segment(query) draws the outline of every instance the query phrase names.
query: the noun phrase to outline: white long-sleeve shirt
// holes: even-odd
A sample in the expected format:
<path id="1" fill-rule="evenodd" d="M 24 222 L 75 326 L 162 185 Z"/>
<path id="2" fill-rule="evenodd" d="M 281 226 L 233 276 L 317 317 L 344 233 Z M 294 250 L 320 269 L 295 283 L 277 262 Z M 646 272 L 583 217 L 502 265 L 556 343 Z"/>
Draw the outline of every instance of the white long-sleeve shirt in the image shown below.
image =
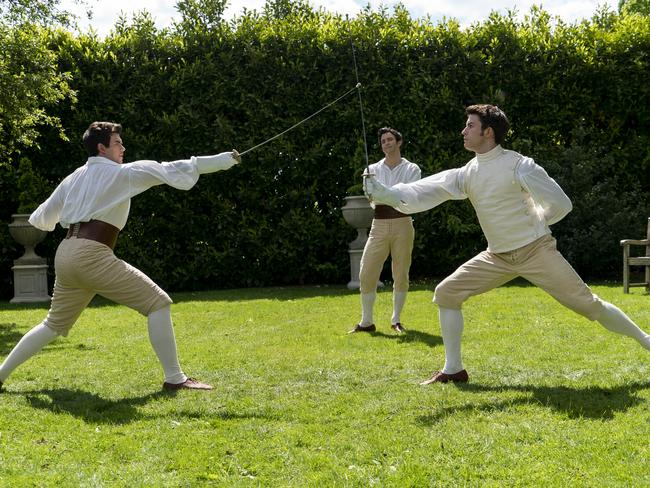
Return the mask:
<path id="1" fill-rule="evenodd" d="M 377 180 L 388 187 L 392 187 L 398 183 L 410 183 L 421 179 L 421 171 L 418 165 L 409 161 L 405 158 L 401 158 L 401 162 L 392 168 L 385 163 L 385 157 L 383 159 L 369 166 L 369 173 L 374 175 Z M 374 202 L 371 202 L 371 206 L 375 206 Z"/>
<path id="2" fill-rule="evenodd" d="M 510 251 L 521 247 L 551 232 L 549 226 L 559 221 L 572 210 L 571 201 L 556 182 L 532 159 L 497 146 L 489 152 L 477 155 L 463 167 L 447 170 L 409 184 L 398 184 L 393 186 L 402 202 L 397 208 L 401 212 L 410 214 L 430 209 L 450 199 L 469 199 L 475 209 L 480 224 L 488 242 L 488 250 L 498 253 Z"/>
<path id="3" fill-rule="evenodd" d="M 94 219 L 106 222 L 120 229 L 126 224 L 130 208 L 130 198 L 154 186 L 166 184 L 181 190 L 188 190 L 196 184 L 200 175 L 228 168 L 236 163 L 229 151 L 217 155 L 193 157 L 189 159 L 170 162 L 140 161 L 124 164 L 120 164 L 101 156 L 90 157 L 87 162 L 65 178 L 48 198 L 30 215 L 29 222 L 37 228 L 51 232 L 59 222 L 64 229 L 77 222 L 86 222 Z"/>

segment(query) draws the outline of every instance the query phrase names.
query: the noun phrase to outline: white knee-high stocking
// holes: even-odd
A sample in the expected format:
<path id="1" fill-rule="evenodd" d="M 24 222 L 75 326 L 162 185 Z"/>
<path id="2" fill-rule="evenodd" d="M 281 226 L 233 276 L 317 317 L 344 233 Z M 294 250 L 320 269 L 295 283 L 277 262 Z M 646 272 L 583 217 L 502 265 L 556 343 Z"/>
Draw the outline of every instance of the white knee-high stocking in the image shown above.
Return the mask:
<path id="1" fill-rule="evenodd" d="M 650 350 L 650 336 L 642 330 L 623 312 L 619 308 L 612 304 L 604 301 L 605 311 L 598 320 L 599 323 L 609 330 L 613 332 L 631 337 L 641 344 L 645 348 Z"/>
<path id="2" fill-rule="evenodd" d="M 407 295 L 407 291 L 393 291 L 393 314 L 391 320 L 391 324 L 401 323 L 400 316 L 406 301 Z"/>
<path id="3" fill-rule="evenodd" d="M 20 365 L 40 351 L 43 347 L 58 337 L 58 334 L 42 322 L 33 328 L 25 334 L 6 358 L 0 367 L 0 381 L 4 382 L 15 369 Z"/>
<path id="4" fill-rule="evenodd" d="M 370 325 L 374 323 L 373 316 L 373 310 L 376 297 L 376 292 L 372 292 L 370 293 L 361 293 L 362 316 L 360 324 L 365 327 Z"/>
<path id="5" fill-rule="evenodd" d="M 441 333 L 445 349 L 445 364 L 442 372 L 448 374 L 454 374 L 464 369 L 461 356 L 461 338 L 464 326 L 464 320 L 461 310 L 450 309 L 439 307 L 439 318 L 441 329 Z"/>
<path id="6" fill-rule="evenodd" d="M 165 378 L 165 382 L 176 384 L 181 383 L 187 380 L 187 376 L 182 371 L 178 360 L 176 344 L 171 316 L 170 307 L 168 306 L 151 313 L 148 317 L 148 331 L 151 344 L 163 368 Z"/>

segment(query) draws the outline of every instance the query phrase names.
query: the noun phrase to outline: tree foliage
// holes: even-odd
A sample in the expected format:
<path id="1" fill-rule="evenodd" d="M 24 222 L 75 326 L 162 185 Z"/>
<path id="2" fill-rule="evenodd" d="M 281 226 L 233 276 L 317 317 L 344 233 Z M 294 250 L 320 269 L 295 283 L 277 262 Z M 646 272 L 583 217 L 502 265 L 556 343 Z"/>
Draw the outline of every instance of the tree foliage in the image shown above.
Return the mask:
<path id="1" fill-rule="evenodd" d="M 22 24 L 14 27 L 0 26 L 0 107 L 0 163 L 6 164 L 14 155 L 37 143 L 40 127 L 47 126 L 62 129 L 59 119 L 50 108 L 67 99 L 72 100 L 74 95 L 68 83 L 69 75 L 58 70 L 56 54 L 48 47 L 50 32 L 36 24 Z"/>
<path id="2" fill-rule="evenodd" d="M 21 154 L 30 148 L 38 145 L 39 131 L 44 127 L 57 129 L 62 140 L 67 140 L 55 108 L 60 102 L 74 101 L 74 93 L 67 82 L 71 79 L 68 74 L 59 70 L 57 54 L 50 44 L 52 39 L 52 25 L 70 26 L 70 18 L 68 14 L 57 9 L 58 0 L 0 0 L 0 165 L 5 166 L 10 176 L 18 166 L 17 161 L 21 158 Z"/>
<path id="3" fill-rule="evenodd" d="M 70 14 L 66 11 L 60 9 L 60 0 L 0 0 L 0 17 L 5 24 L 13 25 L 36 24 L 43 26 L 50 26 L 55 25 L 70 26 L 73 22 Z M 76 0 L 77 3 L 82 3 L 84 0 Z"/>
<path id="4" fill-rule="evenodd" d="M 619 0 L 619 12 L 624 15 L 635 14 L 639 14 L 649 16 L 650 14 L 650 0 Z"/>

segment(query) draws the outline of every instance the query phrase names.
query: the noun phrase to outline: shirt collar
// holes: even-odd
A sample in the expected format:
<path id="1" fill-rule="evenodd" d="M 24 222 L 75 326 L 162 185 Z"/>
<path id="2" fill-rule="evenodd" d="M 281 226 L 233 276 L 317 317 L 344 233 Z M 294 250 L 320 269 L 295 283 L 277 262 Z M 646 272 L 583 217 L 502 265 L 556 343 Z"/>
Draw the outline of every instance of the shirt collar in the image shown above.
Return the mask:
<path id="1" fill-rule="evenodd" d="M 400 165 L 404 163 L 404 159 L 402 156 L 399 163 L 392 167 L 387 164 L 386 162 L 386 158 L 383 158 L 381 162 L 384 165 L 391 170 L 396 168 Z"/>
<path id="2" fill-rule="evenodd" d="M 504 154 L 505 151 L 499 144 L 489 151 L 485 153 L 480 154 L 476 154 L 477 161 L 482 162 L 489 162 L 494 160 L 498 158 Z"/>
<path id="3" fill-rule="evenodd" d="M 87 161 L 87 164 L 112 164 L 119 165 L 119 163 L 117 163 L 105 157 L 101 156 L 90 156 Z"/>

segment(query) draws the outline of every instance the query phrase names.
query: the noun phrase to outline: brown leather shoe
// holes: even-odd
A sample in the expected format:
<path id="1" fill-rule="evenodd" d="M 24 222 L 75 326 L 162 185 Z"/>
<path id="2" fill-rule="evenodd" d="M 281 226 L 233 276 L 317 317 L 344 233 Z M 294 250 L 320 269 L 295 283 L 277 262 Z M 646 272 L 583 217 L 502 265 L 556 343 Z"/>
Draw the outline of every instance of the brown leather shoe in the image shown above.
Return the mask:
<path id="1" fill-rule="evenodd" d="M 376 330 L 375 324 L 372 324 L 368 326 L 361 326 L 361 324 L 357 324 L 353 329 L 348 332 L 348 334 L 359 332 L 375 332 Z"/>
<path id="2" fill-rule="evenodd" d="M 206 390 L 211 390 L 214 388 L 210 385 L 202 383 L 197 380 L 193 378 L 188 377 L 186 381 L 181 383 L 175 384 L 164 382 L 163 385 L 163 390 L 173 391 L 183 389 Z"/>
<path id="3" fill-rule="evenodd" d="M 392 329 L 399 334 L 404 333 L 406 332 L 404 328 L 400 322 L 391 325 L 391 329 Z"/>
<path id="4" fill-rule="evenodd" d="M 419 383 L 421 385 L 428 385 L 432 383 L 445 383 L 449 382 L 460 383 L 464 383 L 468 382 L 468 372 L 464 369 L 454 374 L 447 374 L 440 371 L 435 371 L 430 378 Z"/>

